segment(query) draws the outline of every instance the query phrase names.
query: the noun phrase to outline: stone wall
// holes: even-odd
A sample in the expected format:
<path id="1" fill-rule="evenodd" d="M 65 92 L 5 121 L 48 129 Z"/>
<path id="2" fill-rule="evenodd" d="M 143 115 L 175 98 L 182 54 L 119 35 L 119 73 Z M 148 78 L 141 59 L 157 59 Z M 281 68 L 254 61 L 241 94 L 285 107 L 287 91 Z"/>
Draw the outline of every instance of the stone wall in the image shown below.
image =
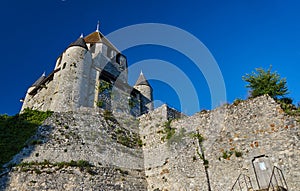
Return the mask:
<path id="1" fill-rule="evenodd" d="M 10 162 L 16 164 L 25 162 L 42 163 L 47 160 L 52 164 L 64 162 L 77 161 L 88 161 L 92 166 L 93 175 L 89 175 L 87 172 L 78 170 L 74 167 L 69 167 L 56 170 L 52 167 L 37 165 L 24 172 L 20 167 L 16 167 L 2 183 L 2 185 L 10 185 L 4 190 L 59 190 L 63 189 L 78 190 L 82 188 L 86 190 L 146 190 L 146 184 L 144 170 L 144 162 L 140 139 L 139 137 L 138 120 L 129 115 L 124 114 L 115 116 L 111 113 L 100 109 L 81 108 L 80 110 L 73 112 L 55 113 L 49 118 L 39 128 L 36 136 L 29 140 L 27 146 Z"/>
<path id="2" fill-rule="evenodd" d="M 141 135 L 144 145 L 145 171 L 148 183 L 148 190 L 207 190 L 207 180 L 203 163 L 196 151 L 199 147 L 197 139 L 192 136 L 198 131 L 204 138 L 203 144 L 205 156 L 209 163 L 208 174 L 212 190 L 230 190 L 238 176 L 242 173 L 250 176 L 254 188 L 258 188 L 256 183 L 255 174 L 252 165 L 252 159 L 257 156 L 264 155 L 269 157 L 271 165 L 282 169 L 290 190 L 298 190 L 300 185 L 300 169 L 299 165 L 300 151 L 299 138 L 300 140 L 299 124 L 294 118 L 286 116 L 279 106 L 274 100 L 267 96 L 263 96 L 255 99 L 244 101 L 236 105 L 226 105 L 211 111 L 203 111 L 193 116 L 172 121 L 171 126 L 177 132 L 167 140 L 165 130 L 167 118 L 158 116 L 162 111 L 153 111 L 159 113 L 144 115 L 140 120 Z"/>
<path id="3" fill-rule="evenodd" d="M 68 167 L 54 171 L 54 166 L 37 167 L 39 171 L 35 171 L 35 167 L 31 168 L 25 174 L 20 167 L 15 167 L 9 175 L 2 178 L 2 184 L 8 184 L 7 190 L 19 190 L 63 189 L 78 190 L 82 188 L 86 190 L 129 190 L 174 191 L 188 190 L 197 191 L 208 190 L 208 179 L 212 190 L 230 190 L 239 175 L 244 174 L 250 177 L 254 189 L 258 188 L 252 163 L 253 158 L 263 155 L 267 156 L 271 166 L 276 166 L 282 170 L 290 191 L 300 190 L 300 168 L 299 164 L 300 152 L 300 142 L 299 119 L 285 115 L 279 105 L 267 95 L 253 99 L 247 100 L 237 104 L 223 106 L 211 111 L 202 111 L 190 117 L 174 118 L 180 114 L 164 105 L 157 109 L 136 119 L 124 113 L 112 113 L 99 109 L 80 108 L 77 112 L 56 113 L 40 127 L 37 135 L 29 142 L 27 147 L 13 159 L 13 163 L 36 161 L 41 162 L 46 160 L 52 163 L 84 160 L 92 164 L 91 170 L 96 173 L 90 176 L 89 172 L 76 167 Z M 198 131 L 204 137 L 202 152 L 199 143 L 195 136 Z M 197 153 L 202 153 L 208 161 L 207 174 L 203 162 Z"/>
<path id="4" fill-rule="evenodd" d="M 15 167 L 9 176 L 5 178 L 10 181 L 1 180 L 5 183 L 2 186 L 0 182 L 0 190 L 5 190 L 9 191 L 18 190 L 34 190 L 38 191 L 45 190 L 51 191 L 64 190 L 70 191 L 71 190 L 97 190 L 110 191 L 114 190 L 123 191 L 127 191 L 138 190 L 136 191 L 146 190 L 146 184 L 144 172 L 140 170 L 136 170 L 113 167 L 104 167 L 102 166 L 92 167 L 87 170 L 76 167 L 67 167 L 59 169 L 58 167 L 54 167 L 50 165 L 44 166 L 39 165 L 25 170 L 19 167 Z"/>
<path id="5" fill-rule="evenodd" d="M 44 111 L 49 110 L 59 112 L 74 111 L 81 107 L 85 107 L 94 108 L 98 107 L 114 111 L 124 112 L 136 116 L 141 116 L 141 108 L 144 108 L 143 104 L 149 104 L 141 102 L 142 96 L 140 92 L 131 87 L 127 83 L 127 64 L 125 63 L 122 65 L 116 62 L 116 57 L 110 58 L 105 55 L 103 55 L 101 51 L 92 57 L 91 52 L 81 47 L 73 46 L 66 49 L 65 51 L 58 59 L 50 80 L 46 83 L 40 84 L 34 87 L 30 87 L 26 95 L 21 111 L 27 108 L 36 109 Z M 101 88 L 102 82 L 106 81 L 111 85 L 108 89 L 104 91 Z M 37 87 L 39 87 L 35 94 L 27 94 Z M 101 78 L 107 78 L 104 80 Z"/>

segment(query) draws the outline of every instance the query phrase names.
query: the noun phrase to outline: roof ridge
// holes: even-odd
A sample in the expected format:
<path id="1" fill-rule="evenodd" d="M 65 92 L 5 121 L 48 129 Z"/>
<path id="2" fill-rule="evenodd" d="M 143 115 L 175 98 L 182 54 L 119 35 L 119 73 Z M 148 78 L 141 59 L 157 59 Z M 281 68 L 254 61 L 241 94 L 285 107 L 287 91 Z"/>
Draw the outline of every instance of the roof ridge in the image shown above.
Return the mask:
<path id="1" fill-rule="evenodd" d="M 140 85 L 145 85 L 150 86 L 149 82 L 148 81 L 145 77 L 142 71 L 141 71 L 140 75 L 137 81 L 136 82 L 135 86 Z"/>

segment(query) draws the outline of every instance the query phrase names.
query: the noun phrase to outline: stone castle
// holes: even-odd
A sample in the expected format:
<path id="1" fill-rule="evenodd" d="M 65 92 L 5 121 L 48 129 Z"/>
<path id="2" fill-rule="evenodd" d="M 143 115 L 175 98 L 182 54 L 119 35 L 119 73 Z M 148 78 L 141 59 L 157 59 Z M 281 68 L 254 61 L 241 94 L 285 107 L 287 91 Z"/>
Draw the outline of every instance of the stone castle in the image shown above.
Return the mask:
<path id="1" fill-rule="evenodd" d="M 286 115 L 277 103 L 267 95 L 230 105 L 225 105 L 210 111 L 204 110 L 191 116 L 186 116 L 166 105 L 154 109 L 152 101 L 152 89 L 142 73 L 133 88 L 127 84 L 127 66 L 126 59 L 98 30 L 93 33 L 72 43 L 58 59 L 54 70 L 49 76 L 43 76 L 29 88 L 22 109 L 29 107 L 35 109 L 56 111 L 39 127 L 37 132 L 20 153 L 16 155 L 9 164 L 23 164 L 14 167 L 7 173 L 0 174 L 0 190 L 93 190 L 110 191 L 114 190 L 139 191 L 198 191 L 211 190 L 215 191 L 240 190 L 286 190 L 297 191 L 300 187 L 300 130 L 299 119 Z M 82 166 L 74 165 L 74 161 L 87 161 L 89 165 Z M 202 134 L 202 141 L 196 137 L 197 133 Z M 73 165 L 65 165 L 71 161 Z"/>
<path id="2" fill-rule="evenodd" d="M 96 31 L 84 37 L 82 36 L 68 46 L 64 52 L 58 58 L 54 70 L 48 76 L 42 75 L 28 90 L 21 110 L 28 108 L 40 110 L 44 111 L 49 110 L 59 112 L 74 111 L 82 107 L 94 108 L 98 107 L 113 111 L 130 113 L 135 116 L 139 116 L 149 111 L 153 110 L 152 88 L 142 73 L 140 75 L 134 87 L 129 86 L 127 82 L 128 78 L 128 67 L 126 57 L 120 53 L 116 47 L 99 31 L 99 23 Z"/>

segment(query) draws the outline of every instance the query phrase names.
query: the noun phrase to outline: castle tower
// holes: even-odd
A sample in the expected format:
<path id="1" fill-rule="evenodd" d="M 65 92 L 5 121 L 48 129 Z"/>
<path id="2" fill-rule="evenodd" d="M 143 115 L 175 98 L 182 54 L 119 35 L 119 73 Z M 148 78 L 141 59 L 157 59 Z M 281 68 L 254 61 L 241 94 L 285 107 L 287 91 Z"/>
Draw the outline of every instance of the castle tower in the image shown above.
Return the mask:
<path id="1" fill-rule="evenodd" d="M 55 111 L 72 111 L 81 106 L 86 107 L 88 106 L 87 100 L 88 98 L 88 89 L 89 75 L 91 68 L 92 62 L 92 58 L 84 39 L 80 37 L 68 47 L 65 51 L 59 58 L 59 60 L 56 65 L 56 69 L 57 71 L 54 76 L 54 85 L 55 83 L 53 102 L 50 107 L 50 110 Z"/>
<path id="2" fill-rule="evenodd" d="M 84 39 L 86 43 L 88 48 L 92 55 L 93 63 L 97 68 L 101 69 L 101 74 L 107 73 L 112 74 L 113 78 L 117 78 L 124 83 L 127 83 L 128 79 L 128 73 L 127 69 L 128 67 L 126 59 L 126 57 L 120 53 L 120 52 L 99 30 L 99 21 L 97 27 L 96 31 L 84 37 Z M 115 82 L 115 79 L 111 80 Z"/>
<path id="3" fill-rule="evenodd" d="M 134 88 L 138 90 L 141 94 L 141 114 L 143 114 L 153 110 L 154 109 L 153 100 L 153 92 L 152 88 L 149 83 L 146 79 L 143 73 L 141 72 L 139 77 L 135 85 L 134 84 Z"/>
<path id="4" fill-rule="evenodd" d="M 30 108 L 31 104 L 30 106 L 29 101 L 31 97 L 31 95 L 30 95 L 32 91 L 33 91 L 39 87 L 45 79 L 46 77 L 44 72 L 28 89 L 24 100 L 23 99 L 21 100 L 23 103 L 21 110 L 22 111 L 26 108 L 30 107 L 28 108 Z"/>

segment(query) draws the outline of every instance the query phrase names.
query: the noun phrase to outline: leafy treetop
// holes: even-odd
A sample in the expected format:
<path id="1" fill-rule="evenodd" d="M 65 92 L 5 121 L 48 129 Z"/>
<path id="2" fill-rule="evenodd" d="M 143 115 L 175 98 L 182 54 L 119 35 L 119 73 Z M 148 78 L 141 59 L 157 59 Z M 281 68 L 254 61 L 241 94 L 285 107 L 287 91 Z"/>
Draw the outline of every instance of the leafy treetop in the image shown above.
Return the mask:
<path id="1" fill-rule="evenodd" d="M 241 78 L 248 83 L 250 83 L 246 85 L 246 87 L 251 89 L 251 93 L 250 97 L 252 98 L 267 94 L 271 97 L 275 99 L 277 99 L 284 96 L 288 94 L 288 90 L 285 78 L 281 78 L 279 74 L 276 72 L 271 72 L 272 67 L 270 66 L 268 70 L 266 71 L 262 68 L 255 68 L 256 72 L 252 72 L 251 74 L 247 74 Z"/>

